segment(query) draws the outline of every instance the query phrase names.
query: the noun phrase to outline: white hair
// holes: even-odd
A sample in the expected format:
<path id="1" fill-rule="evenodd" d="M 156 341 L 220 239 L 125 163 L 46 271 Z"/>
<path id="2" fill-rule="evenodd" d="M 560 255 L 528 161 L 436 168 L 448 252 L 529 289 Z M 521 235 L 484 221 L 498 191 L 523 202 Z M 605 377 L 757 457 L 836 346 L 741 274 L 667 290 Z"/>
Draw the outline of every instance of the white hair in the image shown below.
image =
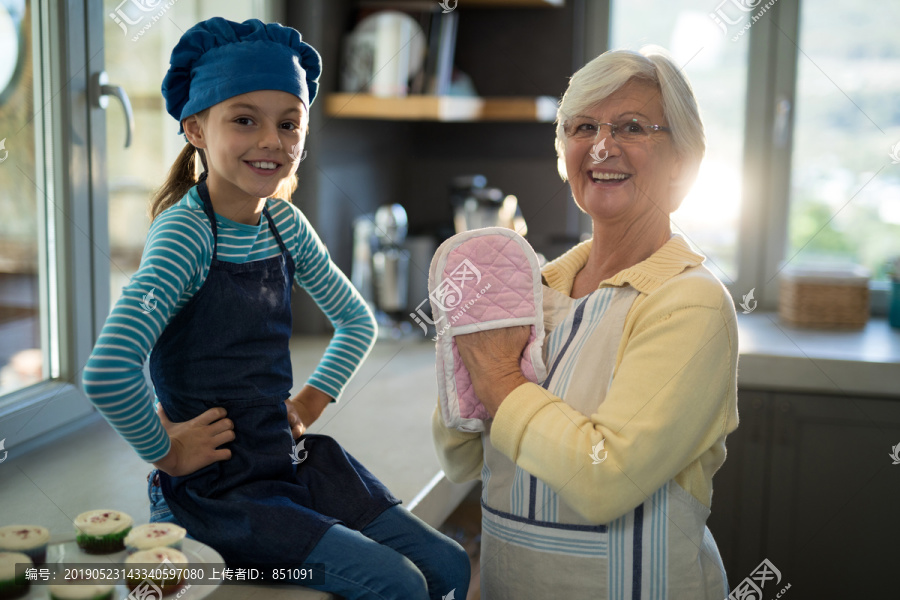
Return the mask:
<path id="1" fill-rule="evenodd" d="M 565 158 L 566 139 L 564 130 L 567 119 L 586 112 L 632 79 L 643 80 L 655 85 L 660 91 L 662 108 L 671 130 L 673 145 L 676 152 L 684 161 L 691 182 L 694 178 L 705 153 L 705 133 L 692 87 L 683 73 L 675 64 L 666 50 L 658 46 L 645 46 L 638 52 L 627 50 L 613 50 L 605 52 L 592 60 L 574 74 L 558 108 L 555 146 L 559 157 L 558 166 L 561 177 L 566 181 Z"/>

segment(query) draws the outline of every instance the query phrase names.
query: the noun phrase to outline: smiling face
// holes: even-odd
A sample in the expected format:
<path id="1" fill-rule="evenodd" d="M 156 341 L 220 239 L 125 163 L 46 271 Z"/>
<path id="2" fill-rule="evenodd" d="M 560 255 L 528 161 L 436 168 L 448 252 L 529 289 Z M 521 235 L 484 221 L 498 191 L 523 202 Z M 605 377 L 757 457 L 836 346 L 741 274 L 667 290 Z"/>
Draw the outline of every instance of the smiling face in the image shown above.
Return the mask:
<path id="1" fill-rule="evenodd" d="M 260 90 L 236 96 L 215 105 L 204 115 L 194 115 L 184 120 L 185 133 L 194 146 L 204 149 L 209 171 L 208 182 L 211 192 L 215 189 L 219 198 L 227 202 L 254 201 L 273 196 L 283 179 L 294 176 L 303 153 L 308 120 L 306 108 L 297 97 L 286 92 L 271 90 Z"/>
<path id="2" fill-rule="evenodd" d="M 681 161 L 674 150 L 670 133 L 656 131 L 642 141 L 623 142 L 620 135 L 613 139 L 608 125 L 601 125 L 595 136 L 570 136 L 568 128 L 565 143 L 565 162 L 568 179 L 576 202 L 595 222 L 618 223 L 628 226 L 636 222 L 668 228 L 669 213 L 677 207 L 680 200 L 677 184 L 681 169 Z M 656 125 L 668 126 L 661 103 L 658 88 L 649 82 L 633 79 L 580 116 L 602 122 L 619 123 L 634 118 Z"/>

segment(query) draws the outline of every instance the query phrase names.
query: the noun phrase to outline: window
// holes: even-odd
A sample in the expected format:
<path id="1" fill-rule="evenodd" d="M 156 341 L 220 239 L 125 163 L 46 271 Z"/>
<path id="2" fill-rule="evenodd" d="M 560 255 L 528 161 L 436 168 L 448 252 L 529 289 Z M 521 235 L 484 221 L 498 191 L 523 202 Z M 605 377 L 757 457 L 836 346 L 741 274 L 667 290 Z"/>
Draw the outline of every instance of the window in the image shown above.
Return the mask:
<path id="1" fill-rule="evenodd" d="M 731 283 L 737 278 L 737 252 L 742 189 L 742 169 L 744 138 L 744 111 L 747 93 L 747 43 L 732 43 L 708 15 L 709 10 L 692 0 L 630 0 L 612 2 L 610 48 L 637 50 L 648 44 L 658 45 L 667 49 L 692 83 L 706 131 L 707 149 L 696 183 L 680 207 L 671 217 L 673 230 L 681 233 L 708 258 L 707 264 L 723 282 Z"/>
<path id="2" fill-rule="evenodd" d="M 44 218 L 39 202 L 44 200 L 41 190 L 46 189 L 39 177 L 45 167 L 37 162 L 41 155 L 37 152 L 39 119 L 35 118 L 34 106 L 40 106 L 40 83 L 35 84 L 35 55 L 33 45 L 35 33 L 30 2 L 0 4 L 0 214 L 4 215 L 0 223 L 0 396 L 43 381 L 51 375 L 50 364 L 51 350 L 48 338 L 49 304 L 46 300 L 49 280 L 49 266 L 40 239 L 45 237 Z"/>
<path id="3" fill-rule="evenodd" d="M 62 23 L 84 28 L 84 7 L 80 2 L 54 3 L 37 0 L 3 0 L 0 4 L 0 140 L 4 141 L 0 156 L 0 288 L 0 440 L 11 454 L 25 449 L 24 442 L 48 431 L 59 432 L 61 426 L 93 412 L 79 388 L 80 365 L 86 361 L 93 335 L 93 283 L 91 269 L 99 240 L 94 239 L 90 207 L 91 182 L 88 153 L 84 152 L 91 125 L 85 98 L 92 67 L 89 35 L 68 38 L 58 35 Z"/>
<path id="4" fill-rule="evenodd" d="M 792 157 L 787 258 L 794 263 L 860 264 L 868 268 L 876 279 L 885 279 L 888 258 L 900 256 L 900 168 L 900 120 L 900 46 L 895 25 L 900 17 L 900 3 L 846 2 L 822 0 L 802 3 L 800 10 L 794 132 Z"/>

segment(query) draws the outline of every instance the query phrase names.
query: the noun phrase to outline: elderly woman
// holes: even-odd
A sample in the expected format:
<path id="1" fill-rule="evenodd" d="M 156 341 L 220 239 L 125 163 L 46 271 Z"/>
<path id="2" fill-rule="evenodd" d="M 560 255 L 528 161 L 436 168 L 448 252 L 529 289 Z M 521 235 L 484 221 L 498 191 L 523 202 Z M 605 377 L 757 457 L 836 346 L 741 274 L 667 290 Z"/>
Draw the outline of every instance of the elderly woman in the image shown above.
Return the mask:
<path id="1" fill-rule="evenodd" d="M 704 133 L 692 87 L 662 49 L 646 48 L 640 52 L 608 51 L 574 74 L 559 108 L 556 144 L 562 176 L 568 180 L 577 206 L 592 218 L 593 236 L 544 268 L 545 356 L 550 375 L 541 385 L 529 382 L 520 371 L 519 358 L 528 338 L 528 327 L 508 328 L 460 336 L 455 339 L 478 396 L 492 417 L 483 433 L 466 433 L 446 428 L 436 410 L 432 426 L 436 447 L 447 477 L 457 482 L 482 477 L 482 589 L 485 600 L 636 598 L 702 599 L 721 600 L 728 595 L 727 581 L 715 541 L 706 527 L 712 496 L 712 477 L 725 460 L 725 436 L 737 427 L 736 368 L 738 351 L 735 309 L 727 291 L 683 238 L 671 232 L 670 218 L 692 185 L 705 150 Z"/>

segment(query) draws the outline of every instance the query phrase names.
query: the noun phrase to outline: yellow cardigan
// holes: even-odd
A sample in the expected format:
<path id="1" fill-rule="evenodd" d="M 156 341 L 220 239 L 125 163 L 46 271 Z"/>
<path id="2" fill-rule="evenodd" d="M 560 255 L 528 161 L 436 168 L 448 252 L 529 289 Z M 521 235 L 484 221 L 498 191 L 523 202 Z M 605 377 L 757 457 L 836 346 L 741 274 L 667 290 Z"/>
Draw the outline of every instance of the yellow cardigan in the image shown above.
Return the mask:
<path id="1" fill-rule="evenodd" d="M 592 523 L 608 523 L 630 511 L 672 478 L 706 507 L 711 507 L 713 475 L 725 461 L 725 436 L 737 428 L 737 365 L 738 347 L 736 317 L 732 299 L 720 281 L 702 265 L 704 257 L 692 251 L 683 237 L 675 235 L 649 258 L 600 283 L 600 287 L 632 285 L 639 293 L 628 313 L 616 358 L 613 380 L 604 400 L 590 416 L 583 414 L 532 382 L 519 386 L 505 398 L 491 426 L 490 443 L 511 460 L 552 487 L 577 512 Z M 444 427 L 438 409 L 431 420 L 437 455 L 449 479 L 458 482 L 479 478 L 483 460 L 481 433 L 466 433 Z M 547 285 L 568 296 L 575 277 L 588 260 L 591 240 L 578 245 L 542 270 Z M 581 463 L 588 455 L 599 431 L 609 455 L 607 468 L 587 470 L 573 479 L 557 466 Z"/>

